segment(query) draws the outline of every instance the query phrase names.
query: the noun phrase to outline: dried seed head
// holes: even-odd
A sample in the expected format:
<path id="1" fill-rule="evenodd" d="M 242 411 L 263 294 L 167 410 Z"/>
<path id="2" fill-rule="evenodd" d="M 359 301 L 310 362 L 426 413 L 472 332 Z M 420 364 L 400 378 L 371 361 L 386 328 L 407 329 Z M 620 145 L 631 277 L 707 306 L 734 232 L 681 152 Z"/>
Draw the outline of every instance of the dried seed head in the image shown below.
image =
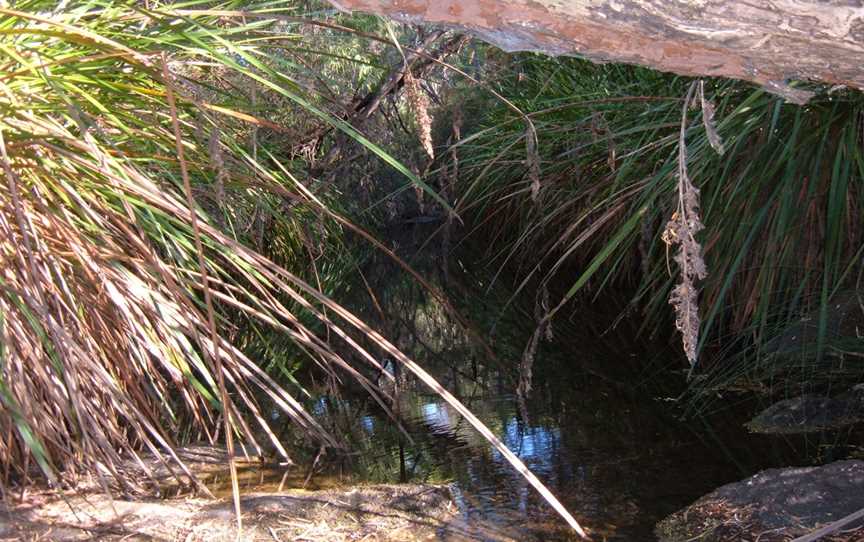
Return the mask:
<path id="1" fill-rule="evenodd" d="M 427 96 L 420 87 L 419 81 L 411 74 L 410 70 L 406 70 L 404 77 L 405 88 L 409 103 L 410 108 L 413 112 L 418 129 L 418 136 L 423 147 L 430 159 L 434 159 L 434 151 L 431 134 L 432 120 L 429 114 L 429 100 Z"/>
<path id="2" fill-rule="evenodd" d="M 676 328 L 681 332 L 683 349 L 692 368 L 696 363 L 700 324 L 697 281 L 707 277 L 707 267 L 702 255 L 702 247 L 696 239 L 696 234 L 704 228 L 700 218 L 699 201 L 699 191 L 693 184 L 687 172 L 687 152 L 685 139 L 687 120 L 687 107 L 697 101 L 693 95 L 696 83 L 694 83 L 688 92 L 682 112 L 678 160 L 678 207 L 667 224 L 661 238 L 668 246 L 677 245 L 678 249 L 674 259 L 679 268 L 680 281 L 670 294 L 669 303 L 673 306 L 676 316 Z"/>

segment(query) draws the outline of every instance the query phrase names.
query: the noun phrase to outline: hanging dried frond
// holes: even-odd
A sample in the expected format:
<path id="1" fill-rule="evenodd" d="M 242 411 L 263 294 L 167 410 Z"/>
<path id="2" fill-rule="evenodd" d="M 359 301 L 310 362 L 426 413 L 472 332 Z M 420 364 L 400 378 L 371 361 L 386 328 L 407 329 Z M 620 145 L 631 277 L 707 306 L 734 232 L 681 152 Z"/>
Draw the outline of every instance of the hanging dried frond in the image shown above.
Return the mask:
<path id="1" fill-rule="evenodd" d="M 554 339 L 552 323 L 552 318 L 558 307 L 554 311 L 550 307 L 550 296 L 547 285 L 544 283 L 539 290 L 534 309 L 537 326 L 523 354 L 520 364 L 519 382 L 517 388 L 517 394 L 520 400 L 524 402 L 530 394 L 532 388 L 533 372 L 533 366 L 541 337 L 550 342 Z"/>
<path id="2" fill-rule="evenodd" d="M 681 332 L 684 351 L 692 367 L 696 364 L 700 324 L 697 281 L 707 277 L 707 268 L 702 255 L 702 248 L 695 237 L 704 227 L 700 219 L 699 202 L 699 191 L 692 183 L 687 170 L 686 134 L 687 124 L 687 110 L 693 99 L 693 94 L 697 84 L 694 82 L 690 87 L 684 102 L 679 138 L 678 161 L 678 208 L 667 224 L 662 236 L 663 241 L 669 246 L 678 246 L 678 251 L 674 258 L 679 267 L 680 281 L 671 292 L 669 302 L 673 305 L 676 316 L 676 328 Z"/>
<path id="3" fill-rule="evenodd" d="M 455 147 L 450 147 L 450 153 L 451 163 L 443 165 L 441 169 L 440 193 L 442 198 L 453 206 L 453 195 L 455 191 L 459 173 L 459 154 Z M 454 214 L 445 208 L 442 210 L 446 217 L 441 236 L 441 244 L 442 266 L 445 286 L 450 284 L 450 261 L 451 243 L 453 230 Z M 450 145 L 461 140 L 461 133 L 463 117 L 461 104 L 457 103 L 452 107 L 451 134 L 447 144 Z"/>
<path id="4" fill-rule="evenodd" d="M 548 342 L 554 340 L 554 336 L 553 327 L 551 321 L 551 317 L 550 294 L 548 289 L 548 285 L 544 283 L 541 288 L 539 303 L 535 307 L 535 317 L 539 321 L 548 320 L 544 333 L 545 338 Z"/>
<path id="5" fill-rule="evenodd" d="M 523 353 L 519 367 L 519 381 L 517 387 L 517 395 L 524 400 L 525 398 L 529 397 L 532 388 L 533 372 L 533 367 L 540 339 L 544 334 L 546 327 L 546 321 L 541 321 L 536 328 Z"/>
<path id="6" fill-rule="evenodd" d="M 430 102 L 427 96 L 420 86 L 419 82 L 412 74 L 410 70 L 405 70 L 404 75 L 404 84 L 409 103 L 409 106 L 414 116 L 418 131 L 418 136 L 422 146 L 429 158 L 434 160 L 434 151 L 431 132 L 432 124 L 432 120 L 429 111 Z"/>

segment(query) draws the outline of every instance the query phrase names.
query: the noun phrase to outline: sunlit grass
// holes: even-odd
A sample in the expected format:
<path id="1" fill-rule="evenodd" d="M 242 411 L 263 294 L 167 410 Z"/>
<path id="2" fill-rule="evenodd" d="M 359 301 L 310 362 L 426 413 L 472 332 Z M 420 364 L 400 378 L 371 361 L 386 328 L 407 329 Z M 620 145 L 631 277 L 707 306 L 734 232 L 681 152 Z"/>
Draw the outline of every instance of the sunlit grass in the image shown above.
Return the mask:
<path id="1" fill-rule="evenodd" d="M 147 450 L 184 468 L 174 452 L 176 435 L 192 431 L 213 443 L 239 438 L 248 449 L 261 454 L 260 434 L 286 460 L 288 453 L 270 429 L 256 399 L 262 396 L 285 412 L 307 438 L 335 449 L 342 443 L 328 432 L 247 353 L 271 351 L 280 343 L 329 371 L 341 370 L 362 385 L 386 412 L 392 400 L 353 365 L 362 363 L 383 374 L 378 360 L 382 351 L 400 362 L 464 416 L 516 468 L 579 533 L 582 529 L 540 481 L 467 409 L 389 341 L 326 296 L 326 266 L 312 266 L 315 251 L 350 223 L 338 215 L 335 205 L 302 174 L 306 159 L 271 136 L 269 145 L 259 141 L 259 130 L 285 134 L 285 140 L 321 126 L 339 130 L 447 208 L 447 204 L 409 169 L 332 110 L 339 102 L 320 90 L 332 73 L 275 53 L 304 39 L 288 23 L 302 23 L 291 6 L 263 3 L 256 6 L 193 1 L 178 5 L 100 2 L 57 3 L 35 0 L 0 9 L 0 161 L 6 186 L 0 194 L 0 321 L 3 347 L 0 353 L 0 450 L 5 485 L 29 483 L 34 460 L 47 480 L 72 484 L 83 473 L 134 491 L 121 466 Z M 294 362 L 289 358 L 266 366 L 285 377 Z M 281 108 L 292 112 L 273 119 L 260 113 Z M 321 57 L 345 59 L 345 54 L 321 48 Z M 348 349 L 336 350 L 328 337 L 336 337 Z M 363 349 L 358 337 L 365 337 L 376 351 Z M 333 277 L 346 273 L 329 262 Z"/>

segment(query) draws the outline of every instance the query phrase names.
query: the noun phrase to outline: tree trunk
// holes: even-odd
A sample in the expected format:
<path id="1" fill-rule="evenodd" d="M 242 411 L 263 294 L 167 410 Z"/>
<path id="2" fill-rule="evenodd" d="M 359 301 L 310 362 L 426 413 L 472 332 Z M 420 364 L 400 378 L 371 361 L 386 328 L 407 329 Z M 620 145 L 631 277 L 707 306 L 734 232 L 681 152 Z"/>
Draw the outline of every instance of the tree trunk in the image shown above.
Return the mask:
<path id="1" fill-rule="evenodd" d="M 365 11 L 385 15 L 406 22 L 425 22 L 462 28 L 507 51 L 528 50 L 557 55 L 579 55 L 595 61 L 637 64 L 690 76 L 720 76 L 751 81 L 796 103 L 805 103 L 812 93 L 790 87 L 790 80 L 809 80 L 864 89 L 864 6 L 860 0 L 329 0 L 340 9 Z"/>

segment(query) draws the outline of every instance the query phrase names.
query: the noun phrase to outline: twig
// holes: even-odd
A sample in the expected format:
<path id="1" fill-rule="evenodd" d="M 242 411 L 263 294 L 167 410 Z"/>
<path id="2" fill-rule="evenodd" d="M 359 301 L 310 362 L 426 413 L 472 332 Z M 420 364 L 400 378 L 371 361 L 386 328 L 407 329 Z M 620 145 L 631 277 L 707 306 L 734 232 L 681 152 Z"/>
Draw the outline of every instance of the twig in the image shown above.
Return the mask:
<path id="1" fill-rule="evenodd" d="M 808 534 L 794 539 L 790 542 L 813 542 L 825 536 L 833 533 L 839 530 L 845 526 L 859 519 L 864 518 L 864 508 L 859 510 Z"/>

